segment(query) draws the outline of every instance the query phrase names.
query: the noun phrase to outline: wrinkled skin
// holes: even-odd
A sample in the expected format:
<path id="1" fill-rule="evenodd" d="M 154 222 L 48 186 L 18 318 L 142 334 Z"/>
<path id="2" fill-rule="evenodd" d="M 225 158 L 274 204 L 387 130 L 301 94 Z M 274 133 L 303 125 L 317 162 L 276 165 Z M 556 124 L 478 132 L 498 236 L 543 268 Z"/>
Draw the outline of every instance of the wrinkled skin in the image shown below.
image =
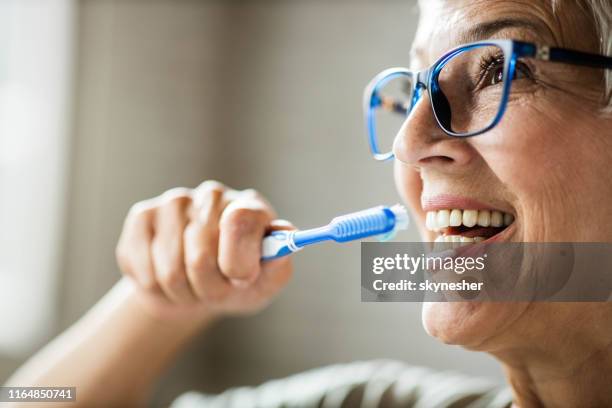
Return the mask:
<path id="1" fill-rule="evenodd" d="M 426 94 L 414 108 L 395 139 L 395 179 L 398 190 L 413 212 L 425 240 L 432 241 L 436 236 L 425 229 L 424 199 L 441 194 L 449 194 L 476 199 L 492 207 L 516 215 L 505 240 L 517 242 L 612 241 L 612 173 L 608 170 L 612 159 L 612 118 L 600 113 L 603 88 L 601 72 L 593 69 L 527 59 L 530 77 L 515 80 L 505 116 L 497 127 L 478 137 L 463 139 L 449 138 L 437 126 Z M 601 372 L 609 373 L 612 309 L 607 303 L 564 304 L 526 303 L 430 303 L 423 307 L 423 323 L 428 333 L 446 343 L 462 345 L 470 349 L 490 352 L 503 361 L 519 406 L 598 406 L 611 404 L 610 390 L 601 387 Z M 429 66 L 446 51 L 466 42 L 465 33 L 480 23 L 510 18 L 524 20 L 531 25 L 503 29 L 488 38 L 508 38 L 599 53 L 592 20 L 575 2 L 563 2 L 553 11 L 549 1 L 428 1 L 421 1 L 421 18 L 412 51 L 411 69 L 422 69 Z"/>

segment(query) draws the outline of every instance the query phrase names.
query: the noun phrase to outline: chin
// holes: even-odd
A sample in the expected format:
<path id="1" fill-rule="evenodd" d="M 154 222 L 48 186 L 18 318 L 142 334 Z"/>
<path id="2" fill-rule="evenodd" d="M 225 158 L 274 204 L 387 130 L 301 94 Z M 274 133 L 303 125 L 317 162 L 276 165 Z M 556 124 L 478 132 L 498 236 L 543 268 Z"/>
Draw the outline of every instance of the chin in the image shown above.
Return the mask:
<path id="1" fill-rule="evenodd" d="M 500 346 L 512 336 L 512 327 L 519 318 L 528 307 L 529 303 L 503 302 L 424 302 L 422 312 L 422 321 L 424 328 L 429 335 L 438 339 L 446 344 L 459 345 L 475 351 L 492 351 Z"/>

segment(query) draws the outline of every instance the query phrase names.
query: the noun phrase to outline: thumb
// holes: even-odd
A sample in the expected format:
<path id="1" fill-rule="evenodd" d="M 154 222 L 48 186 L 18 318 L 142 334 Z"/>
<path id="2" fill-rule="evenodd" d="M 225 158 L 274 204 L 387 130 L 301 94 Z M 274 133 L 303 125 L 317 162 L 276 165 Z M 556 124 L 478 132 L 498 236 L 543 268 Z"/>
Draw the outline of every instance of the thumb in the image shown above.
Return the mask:
<path id="1" fill-rule="evenodd" d="M 290 221 L 283 219 L 276 219 L 272 221 L 271 221 L 269 226 L 268 228 L 268 232 L 280 230 L 293 230 L 297 229 Z"/>

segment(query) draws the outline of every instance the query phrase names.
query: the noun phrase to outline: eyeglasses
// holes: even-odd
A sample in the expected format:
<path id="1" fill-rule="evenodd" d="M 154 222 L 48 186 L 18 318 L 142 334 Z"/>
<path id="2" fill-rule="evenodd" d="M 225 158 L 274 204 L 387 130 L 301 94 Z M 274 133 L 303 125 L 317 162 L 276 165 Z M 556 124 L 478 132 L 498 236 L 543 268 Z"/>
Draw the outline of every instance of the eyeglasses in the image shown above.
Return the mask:
<path id="1" fill-rule="evenodd" d="M 504 114 L 510 95 L 511 84 L 514 92 L 533 85 L 533 81 L 516 81 L 531 76 L 529 65 L 525 63 L 524 58 L 560 62 L 596 68 L 612 68 L 612 57 L 559 48 L 544 46 L 513 40 L 491 40 L 465 44 L 446 53 L 429 68 L 417 73 L 404 68 L 390 68 L 376 75 L 366 88 L 364 94 L 364 109 L 369 146 L 374 158 L 381 161 L 393 158 L 392 146 L 395 136 L 424 91 L 428 91 L 434 116 L 439 126 L 447 135 L 455 137 L 470 137 L 486 132 L 498 124 Z"/>

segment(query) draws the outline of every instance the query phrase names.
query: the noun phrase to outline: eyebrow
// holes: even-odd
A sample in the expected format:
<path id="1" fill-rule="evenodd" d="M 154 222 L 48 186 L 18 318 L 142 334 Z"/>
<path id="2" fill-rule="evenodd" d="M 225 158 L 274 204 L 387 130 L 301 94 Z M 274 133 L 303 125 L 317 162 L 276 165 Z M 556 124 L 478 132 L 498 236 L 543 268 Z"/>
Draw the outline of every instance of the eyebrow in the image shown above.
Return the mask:
<path id="1" fill-rule="evenodd" d="M 526 19 L 508 18 L 503 18 L 484 22 L 477 24 L 469 30 L 461 33 L 458 37 L 458 44 L 462 44 L 484 40 L 493 36 L 503 30 L 513 28 L 520 28 L 527 29 L 532 32 L 535 36 L 541 36 L 543 30 L 549 33 L 554 40 L 554 35 L 546 25 Z M 411 58 L 423 59 L 426 54 L 425 50 L 421 47 L 414 47 L 411 51 Z"/>
<path id="2" fill-rule="evenodd" d="M 544 28 L 546 31 L 546 27 L 530 20 L 522 19 L 507 18 L 505 19 L 501 19 L 480 23 L 463 33 L 459 37 L 461 43 L 467 43 L 487 39 L 499 32 L 505 29 L 514 28 L 521 28 L 530 30 L 535 34 L 540 34 Z"/>

